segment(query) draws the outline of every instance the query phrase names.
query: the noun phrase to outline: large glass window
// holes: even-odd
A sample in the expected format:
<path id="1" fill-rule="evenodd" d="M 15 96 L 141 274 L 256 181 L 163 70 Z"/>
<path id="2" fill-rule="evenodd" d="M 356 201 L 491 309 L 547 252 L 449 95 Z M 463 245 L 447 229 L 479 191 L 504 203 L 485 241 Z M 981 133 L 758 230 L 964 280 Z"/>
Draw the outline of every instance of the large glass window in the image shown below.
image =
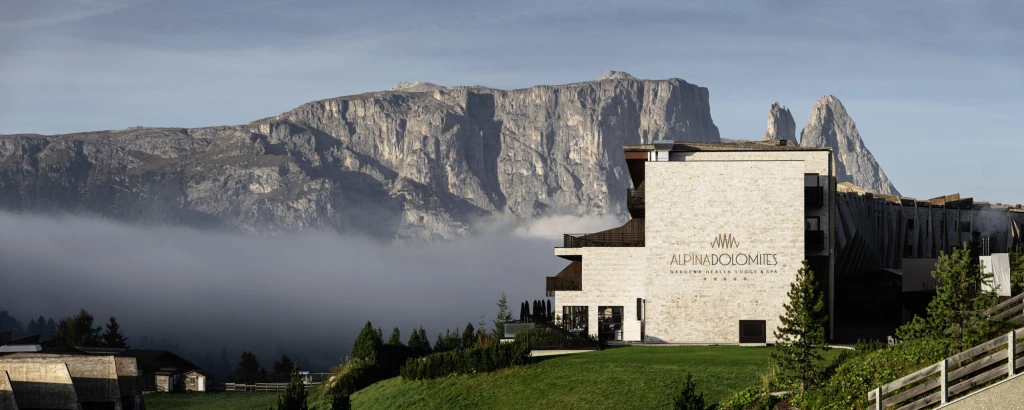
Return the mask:
<path id="1" fill-rule="evenodd" d="M 567 330 L 575 332 L 583 333 L 584 335 L 588 334 L 588 306 L 563 306 L 562 319 L 562 327 Z"/>
<path id="2" fill-rule="evenodd" d="M 599 337 L 604 340 L 613 341 L 622 341 L 623 306 L 598 306 L 599 322 Z"/>

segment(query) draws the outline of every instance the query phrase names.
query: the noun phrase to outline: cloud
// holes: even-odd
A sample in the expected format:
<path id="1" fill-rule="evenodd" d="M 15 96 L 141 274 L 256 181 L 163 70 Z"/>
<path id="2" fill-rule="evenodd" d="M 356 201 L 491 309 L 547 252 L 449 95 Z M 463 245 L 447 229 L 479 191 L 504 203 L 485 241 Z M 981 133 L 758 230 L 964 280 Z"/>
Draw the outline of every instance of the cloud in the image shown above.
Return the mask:
<path id="1" fill-rule="evenodd" d="M 472 322 L 475 327 L 480 315 L 486 315 L 490 327 L 500 293 L 505 292 L 511 304 L 544 297 L 544 277 L 557 273 L 567 263 L 552 255 L 552 247 L 559 244 L 544 229 L 578 222 L 580 228 L 595 224 L 584 219 L 549 218 L 539 226 L 526 227 L 519 236 L 499 232 L 432 246 L 397 248 L 365 238 L 318 232 L 270 236 L 253 236 L 171 227 L 133 226 L 90 217 L 30 215 L 0 212 L 0 308 L 25 321 L 40 315 L 51 317 L 69 316 L 83 307 L 102 320 L 115 315 L 130 337 L 164 338 L 181 344 L 188 351 L 217 353 L 223 345 L 235 352 L 244 349 L 262 352 L 264 359 L 282 345 L 288 352 L 300 352 L 322 367 L 334 364 L 348 353 L 356 332 L 367 319 L 388 332 L 397 325 L 406 338 L 411 327 L 424 325 L 432 340 L 438 331 Z"/>

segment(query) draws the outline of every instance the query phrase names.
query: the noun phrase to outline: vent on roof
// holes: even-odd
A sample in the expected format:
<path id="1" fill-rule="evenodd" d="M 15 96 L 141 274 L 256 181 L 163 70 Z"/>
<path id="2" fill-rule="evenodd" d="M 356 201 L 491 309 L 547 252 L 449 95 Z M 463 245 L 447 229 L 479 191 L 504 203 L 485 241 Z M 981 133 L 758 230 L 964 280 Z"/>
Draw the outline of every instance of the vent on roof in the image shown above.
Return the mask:
<path id="1" fill-rule="evenodd" d="M 672 149 L 674 145 L 674 141 L 668 140 L 654 140 L 653 144 L 656 150 L 661 151 L 667 151 Z"/>
<path id="2" fill-rule="evenodd" d="M 788 140 L 782 139 L 778 140 L 777 139 L 778 146 L 787 146 L 788 144 Z"/>

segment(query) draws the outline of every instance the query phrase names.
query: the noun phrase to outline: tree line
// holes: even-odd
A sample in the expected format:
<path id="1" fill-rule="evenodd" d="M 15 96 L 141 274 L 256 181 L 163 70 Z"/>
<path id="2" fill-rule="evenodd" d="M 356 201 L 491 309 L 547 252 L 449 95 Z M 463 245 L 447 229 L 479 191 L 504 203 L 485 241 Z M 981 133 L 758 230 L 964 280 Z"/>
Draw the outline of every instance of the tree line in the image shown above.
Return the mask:
<path id="1" fill-rule="evenodd" d="M 110 317 L 105 326 L 94 327 L 94 316 L 82 308 L 77 314 L 69 317 L 63 317 L 55 322 L 52 318 L 47 319 L 42 316 L 32 320 L 25 326 L 5 311 L 0 312 L 0 332 L 10 330 L 12 334 L 12 340 L 38 335 L 40 336 L 40 342 L 54 340 L 73 347 L 107 347 L 128 348 L 128 339 L 122 332 L 119 324 L 114 316 Z"/>

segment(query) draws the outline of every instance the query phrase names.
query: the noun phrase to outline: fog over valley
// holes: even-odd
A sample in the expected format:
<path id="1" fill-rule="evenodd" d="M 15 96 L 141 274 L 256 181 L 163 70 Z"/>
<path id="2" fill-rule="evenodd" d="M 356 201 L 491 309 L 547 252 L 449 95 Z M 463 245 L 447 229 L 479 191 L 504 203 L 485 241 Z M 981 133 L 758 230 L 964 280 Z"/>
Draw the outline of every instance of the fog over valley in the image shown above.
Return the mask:
<path id="1" fill-rule="evenodd" d="M 348 354 L 358 330 L 368 319 L 384 330 L 385 339 L 396 325 L 406 340 L 412 327 L 423 325 L 433 343 L 438 331 L 477 323 L 483 314 L 490 329 L 501 292 L 505 292 L 513 312 L 520 301 L 544 298 L 544 277 L 554 275 L 568 263 L 552 255 L 552 247 L 560 246 L 561 232 L 591 232 L 620 224 L 615 218 L 548 217 L 520 227 L 497 218 L 477 223 L 480 235 L 445 243 L 412 247 L 399 247 L 369 239 L 323 231 L 261 236 L 172 227 L 130 225 L 87 216 L 0 213 L 0 288 L 3 292 L 0 308 L 25 323 L 41 315 L 58 319 L 84 308 L 96 316 L 96 327 L 115 315 L 133 346 L 138 346 L 142 337 L 177 344 L 184 353 L 219 354 L 227 346 L 232 366 L 241 350 L 252 350 L 267 366 L 282 353 L 307 358 L 312 367 L 326 370 Z"/>

